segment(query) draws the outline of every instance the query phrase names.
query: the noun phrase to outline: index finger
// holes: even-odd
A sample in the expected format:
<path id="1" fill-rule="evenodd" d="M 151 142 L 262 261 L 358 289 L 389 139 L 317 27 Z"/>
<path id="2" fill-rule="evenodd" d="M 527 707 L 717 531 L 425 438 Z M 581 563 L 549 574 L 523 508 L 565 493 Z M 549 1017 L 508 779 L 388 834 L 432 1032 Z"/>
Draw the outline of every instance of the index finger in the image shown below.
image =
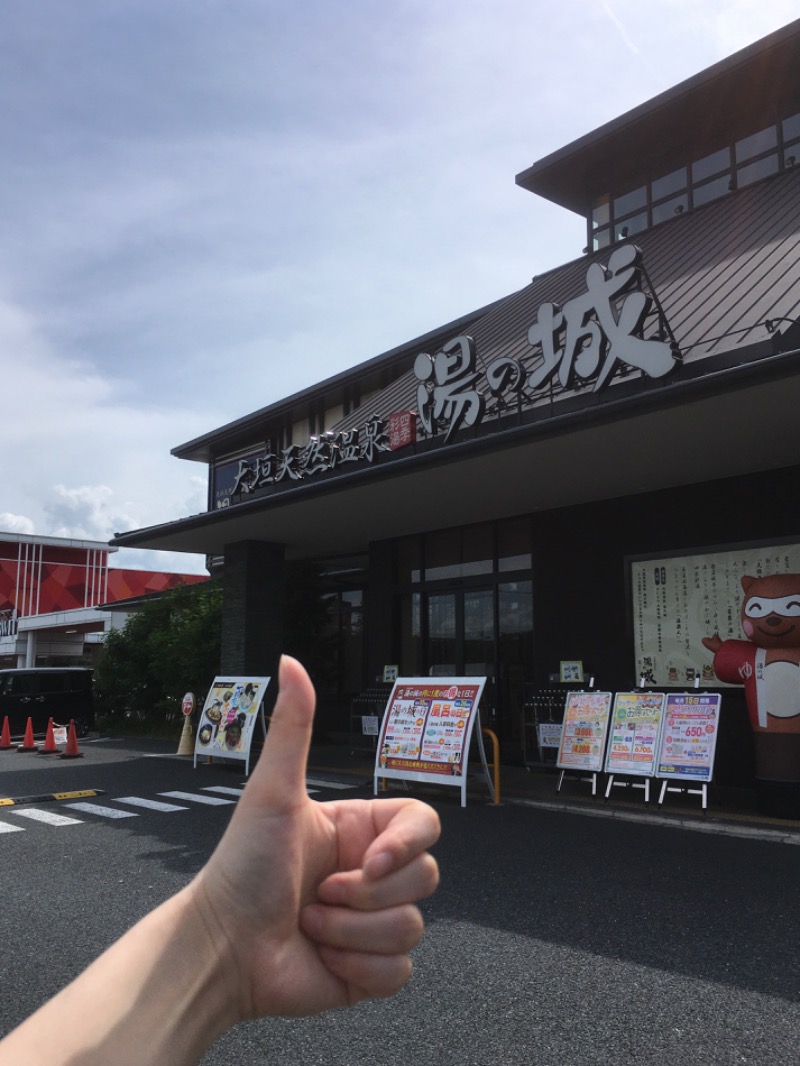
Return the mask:
<path id="1" fill-rule="evenodd" d="M 441 827 L 438 815 L 429 805 L 414 799 L 400 798 L 392 800 L 376 800 L 372 802 L 372 815 L 376 836 L 365 852 L 361 865 L 364 877 L 368 880 L 376 880 L 404 866 L 436 843 L 441 833 Z"/>

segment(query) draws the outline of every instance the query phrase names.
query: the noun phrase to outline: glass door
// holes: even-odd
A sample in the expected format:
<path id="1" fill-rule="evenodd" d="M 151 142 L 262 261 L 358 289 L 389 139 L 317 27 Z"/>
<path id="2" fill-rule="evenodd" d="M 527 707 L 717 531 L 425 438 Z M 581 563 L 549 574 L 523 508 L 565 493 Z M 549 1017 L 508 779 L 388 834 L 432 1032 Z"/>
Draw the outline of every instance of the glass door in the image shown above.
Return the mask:
<path id="1" fill-rule="evenodd" d="M 485 676 L 487 680 L 482 701 L 481 716 L 483 725 L 496 729 L 496 647 L 495 596 L 493 588 L 475 588 L 428 595 L 426 615 L 427 629 L 425 655 L 426 673 L 432 676 Z"/>

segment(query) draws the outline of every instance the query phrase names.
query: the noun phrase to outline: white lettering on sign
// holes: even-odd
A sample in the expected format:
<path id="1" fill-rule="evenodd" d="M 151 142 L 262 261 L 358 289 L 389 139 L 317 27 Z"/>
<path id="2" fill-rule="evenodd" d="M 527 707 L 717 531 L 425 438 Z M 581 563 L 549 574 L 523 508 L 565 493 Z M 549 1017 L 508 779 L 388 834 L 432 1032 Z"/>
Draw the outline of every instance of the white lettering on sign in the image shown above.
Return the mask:
<path id="1" fill-rule="evenodd" d="M 586 271 L 586 291 L 561 305 L 549 301 L 540 305 L 526 335 L 531 350 L 520 357 L 499 356 L 485 365 L 483 390 L 474 338 L 463 334 L 449 340 L 435 353 L 420 352 L 413 363 L 418 411 L 397 411 L 382 418 L 374 416 L 359 428 L 311 437 L 305 445 L 289 445 L 278 451 L 241 458 L 232 486 L 219 493 L 218 508 L 269 486 L 287 485 L 355 463 L 372 463 L 381 455 L 416 443 L 418 418 L 428 438 L 442 432 L 446 444 L 458 430 L 479 425 L 485 416 L 488 394 L 495 414 L 533 404 L 545 389 L 567 389 L 592 382 L 595 393 L 605 387 L 618 370 L 629 368 L 658 379 L 671 372 L 681 357 L 654 293 L 642 291 L 643 268 L 641 250 L 630 243 L 612 251 L 606 266 L 594 261 Z M 655 303 L 660 319 L 662 337 L 666 333 L 671 339 L 643 338 L 644 325 Z"/>

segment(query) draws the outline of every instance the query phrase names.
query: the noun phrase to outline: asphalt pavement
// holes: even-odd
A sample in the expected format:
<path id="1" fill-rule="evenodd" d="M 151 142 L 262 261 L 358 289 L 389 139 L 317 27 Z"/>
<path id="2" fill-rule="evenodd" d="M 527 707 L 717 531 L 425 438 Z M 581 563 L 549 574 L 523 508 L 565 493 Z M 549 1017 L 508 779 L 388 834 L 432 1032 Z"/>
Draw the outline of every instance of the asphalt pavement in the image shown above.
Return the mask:
<path id="1" fill-rule="evenodd" d="M 435 851 L 442 871 L 441 889 L 423 905 L 428 931 L 415 952 L 415 974 L 400 996 L 308 1019 L 268 1019 L 237 1026 L 203 1057 L 203 1066 L 362 1066 L 526 1066 L 576 1064 L 797 1064 L 800 1023 L 800 926 L 794 897 L 800 876 L 799 826 L 759 818 L 753 797 L 709 794 L 709 812 L 702 814 L 697 797 L 676 795 L 660 808 L 636 795 L 591 796 L 589 783 L 571 779 L 556 793 L 556 774 L 503 768 L 500 805 L 491 803 L 484 781 L 473 780 L 465 809 L 455 789 L 432 788 L 412 791 L 433 803 L 442 819 L 443 835 Z M 0 808 L 0 823 L 17 829 L 0 834 L 0 942 L 4 978 L 0 995 L 0 1026 L 4 1030 L 58 988 L 142 914 L 185 884 L 207 858 L 225 826 L 245 780 L 241 766 L 200 764 L 196 769 L 167 742 L 93 740 L 81 744 L 82 758 L 65 762 L 14 753 L 0 755 L 0 796 L 30 798 L 16 809 Z M 372 795 L 371 760 L 337 745 L 313 748 L 307 784 L 318 800 Z M 69 822 L 30 820 L 24 808 Z M 116 817 L 91 812 L 92 803 L 116 812 Z"/>

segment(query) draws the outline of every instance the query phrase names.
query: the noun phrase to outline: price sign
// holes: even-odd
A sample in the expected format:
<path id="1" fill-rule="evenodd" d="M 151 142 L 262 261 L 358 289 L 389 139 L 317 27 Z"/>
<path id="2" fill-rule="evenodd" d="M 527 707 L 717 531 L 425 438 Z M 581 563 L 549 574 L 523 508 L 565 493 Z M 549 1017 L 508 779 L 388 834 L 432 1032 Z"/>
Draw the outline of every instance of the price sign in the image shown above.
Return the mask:
<path id="1" fill-rule="evenodd" d="M 712 778 L 716 744 L 719 728 L 719 715 L 721 698 L 718 693 L 677 693 L 668 695 L 664 713 L 657 764 L 656 776 L 660 778 L 679 778 L 709 783 Z"/>
<path id="2" fill-rule="evenodd" d="M 654 772 L 665 698 L 665 693 L 643 692 L 622 692 L 615 695 L 605 767 L 606 772 L 610 774 L 630 775 L 652 777 Z"/>
<path id="3" fill-rule="evenodd" d="M 562 769 L 596 772 L 602 770 L 611 700 L 611 692 L 571 692 L 567 698 L 559 742 L 557 766 Z"/>

